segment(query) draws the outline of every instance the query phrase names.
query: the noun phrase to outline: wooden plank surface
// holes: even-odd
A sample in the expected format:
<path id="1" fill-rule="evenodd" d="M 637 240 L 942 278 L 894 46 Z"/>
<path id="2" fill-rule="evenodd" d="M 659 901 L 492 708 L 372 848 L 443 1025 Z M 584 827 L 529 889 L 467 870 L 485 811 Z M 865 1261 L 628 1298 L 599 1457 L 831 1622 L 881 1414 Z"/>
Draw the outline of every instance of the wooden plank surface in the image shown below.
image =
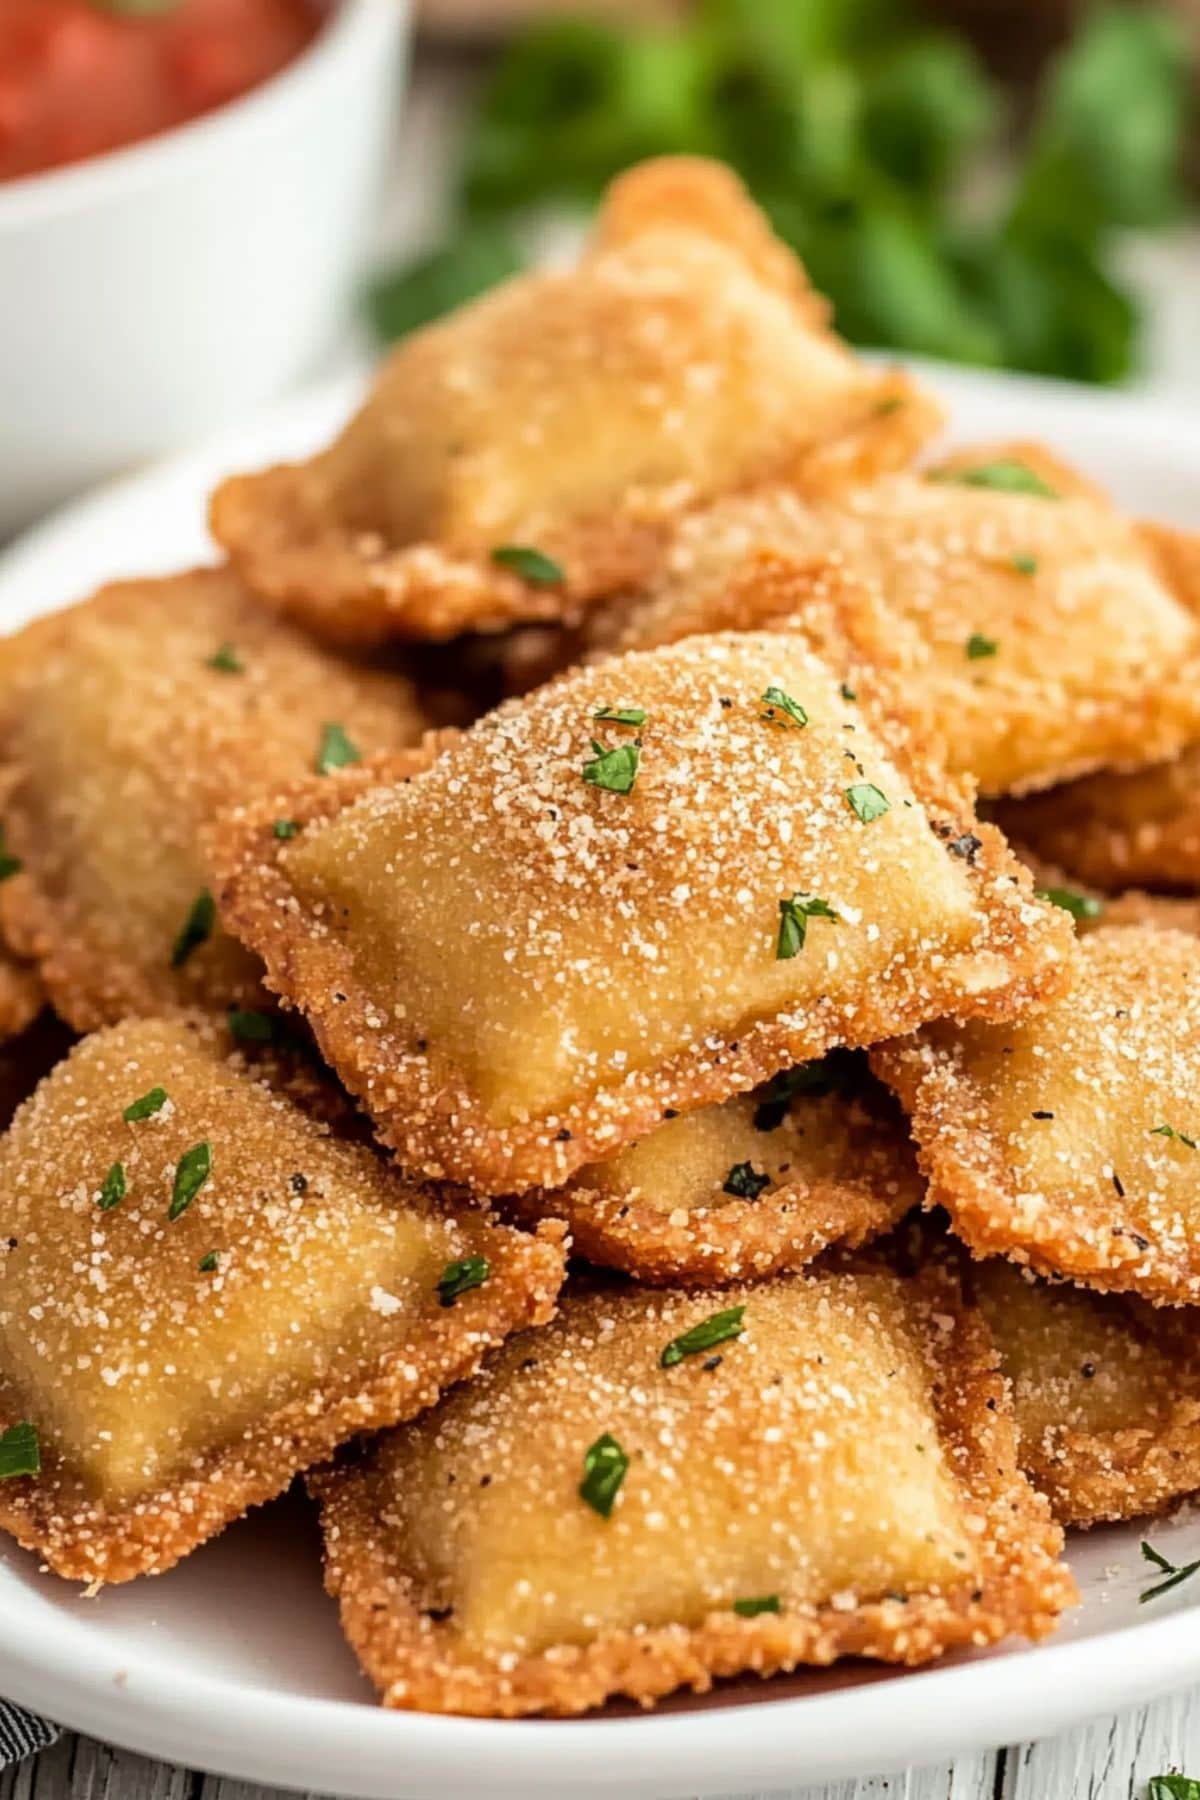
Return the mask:
<path id="1" fill-rule="evenodd" d="M 1193 1693 L 1102 1721 L 1056 1739 L 958 1759 L 954 1765 L 799 1789 L 774 1796 L 772 1800 L 1144 1800 L 1149 1777 L 1177 1768 L 1200 1776 L 1200 1693 Z M 70 1734 L 42 1756 L 0 1775 L 0 1800 L 290 1800 L 282 1791 L 168 1767 Z M 729 1800 L 768 1800 L 768 1796 L 753 1792 Z M 309 1795 L 306 1800 L 338 1800 L 332 1796 Z"/>

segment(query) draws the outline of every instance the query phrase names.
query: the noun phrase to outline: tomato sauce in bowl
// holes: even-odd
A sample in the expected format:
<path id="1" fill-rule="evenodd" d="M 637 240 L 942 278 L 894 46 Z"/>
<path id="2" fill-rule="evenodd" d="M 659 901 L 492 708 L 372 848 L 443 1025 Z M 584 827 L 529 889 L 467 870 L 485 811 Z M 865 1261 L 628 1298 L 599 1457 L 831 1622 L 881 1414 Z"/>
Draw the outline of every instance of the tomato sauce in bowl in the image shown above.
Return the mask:
<path id="1" fill-rule="evenodd" d="M 80 161 L 143 140 L 205 114 L 258 86 L 297 57 L 318 32 L 325 14 L 313 0 L 0 0 L 0 183 Z"/>

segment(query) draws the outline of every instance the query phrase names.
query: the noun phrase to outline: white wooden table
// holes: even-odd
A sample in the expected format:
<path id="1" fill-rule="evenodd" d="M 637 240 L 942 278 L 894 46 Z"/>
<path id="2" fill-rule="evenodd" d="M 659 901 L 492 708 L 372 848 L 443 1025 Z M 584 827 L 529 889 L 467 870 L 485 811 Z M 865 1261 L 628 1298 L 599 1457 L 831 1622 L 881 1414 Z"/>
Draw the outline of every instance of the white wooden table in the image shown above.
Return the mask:
<path id="1" fill-rule="evenodd" d="M 1108 1719 L 1055 1740 L 1015 1746 L 1002 1752 L 960 1757 L 952 1765 L 814 1788 L 796 1787 L 777 1800 L 1144 1800 L 1148 1777 L 1176 1768 L 1200 1774 L 1200 1692 Z M 39 1757 L 0 1776 L 0 1800 L 287 1800 L 281 1791 L 170 1767 L 69 1735 Z M 729 1800 L 766 1800 L 763 1796 L 745 1794 Z M 307 1800 L 340 1800 L 336 1797 L 310 1795 Z"/>

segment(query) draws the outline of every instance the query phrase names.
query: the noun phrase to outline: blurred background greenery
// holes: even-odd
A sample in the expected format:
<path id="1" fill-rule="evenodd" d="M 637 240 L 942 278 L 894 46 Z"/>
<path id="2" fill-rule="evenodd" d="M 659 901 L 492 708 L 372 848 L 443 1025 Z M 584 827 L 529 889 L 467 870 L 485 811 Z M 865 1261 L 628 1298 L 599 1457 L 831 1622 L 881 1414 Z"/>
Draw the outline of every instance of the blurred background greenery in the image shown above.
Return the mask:
<path id="1" fill-rule="evenodd" d="M 575 12 L 521 26 L 500 46 L 485 75 L 461 145 L 452 226 L 441 246 L 383 275 L 368 297 L 373 325 L 384 340 L 404 334 L 522 267 L 546 213 L 587 212 L 614 173 L 642 156 L 696 151 L 725 159 L 739 172 L 835 307 L 838 328 L 857 343 L 1100 383 L 1120 380 L 1137 365 L 1138 311 L 1117 274 L 1120 234 L 1173 225 L 1191 205 L 1183 173 L 1194 96 L 1185 19 L 1171 5 L 1110 3 L 1082 7 L 1033 86 L 1002 80 L 996 67 L 1020 62 L 1020 33 L 1038 36 L 1027 7 L 999 9 L 1001 58 L 986 64 L 955 10 L 904 0 L 699 0 L 672 20 L 656 13 L 617 20 Z"/>

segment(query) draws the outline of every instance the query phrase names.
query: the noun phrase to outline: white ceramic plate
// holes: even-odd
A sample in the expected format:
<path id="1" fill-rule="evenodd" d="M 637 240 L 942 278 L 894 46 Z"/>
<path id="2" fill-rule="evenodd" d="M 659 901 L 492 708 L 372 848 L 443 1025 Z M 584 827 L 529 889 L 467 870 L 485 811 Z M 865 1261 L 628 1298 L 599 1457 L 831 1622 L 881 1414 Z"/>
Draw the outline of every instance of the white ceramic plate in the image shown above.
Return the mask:
<path id="1" fill-rule="evenodd" d="M 1140 1528 L 1109 1529 L 1075 1539 L 1069 1554 L 1085 1599 L 1051 1644 L 952 1657 L 929 1671 L 901 1674 L 866 1666 L 773 1681 L 728 1683 L 707 1699 L 676 1701 L 645 1717 L 627 1708 L 585 1721 L 500 1723 L 387 1713 L 376 1706 L 337 1630 L 333 1606 L 322 1593 L 314 1523 L 301 1500 L 289 1497 L 239 1524 L 167 1575 L 86 1599 L 10 1546 L 0 1552 L 0 1691 L 72 1727 L 172 1761 L 253 1780 L 375 1800 L 491 1795 L 496 1800 L 555 1795 L 643 1797 L 765 1789 L 899 1768 L 974 1747 L 1039 1736 L 1200 1680 L 1200 1577 L 1142 1608 L 1137 1595 L 1154 1577 L 1139 1557 Z M 76 506 L 22 541 L 0 564 L 0 630 L 78 597 L 104 577 L 171 568 L 212 555 L 204 531 L 204 494 L 220 474 L 315 447 L 346 413 L 355 391 L 343 386 L 308 396 L 202 452 L 119 484 Z M 1145 402 L 937 370 L 931 376 L 953 407 L 956 437 L 1042 436 L 1108 483 L 1127 506 L 1186 523 L 1200 517 L 1200 445 L 1191 419 Z M 1152 1541 L 1176 1563 L 1200 1556 L 1200 1518 L 1152 1527 Z"/>

